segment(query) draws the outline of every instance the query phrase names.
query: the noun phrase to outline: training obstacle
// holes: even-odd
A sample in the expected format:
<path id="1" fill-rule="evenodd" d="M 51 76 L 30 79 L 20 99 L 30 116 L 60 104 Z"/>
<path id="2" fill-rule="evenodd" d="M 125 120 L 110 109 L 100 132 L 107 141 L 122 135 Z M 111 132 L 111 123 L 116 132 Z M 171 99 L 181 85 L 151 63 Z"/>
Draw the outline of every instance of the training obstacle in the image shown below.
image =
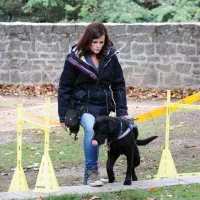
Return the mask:
<path id="1" fill-rule="evenodd" d="M 41 192 L 46 193 L 59 191 L 60 190 L 55 174 L 51 160 L 49 154 L 49 141 L 50 129 L 49 125 L 50 119 L 50 98 L 46 98 L 45 105 L 46 112 L 45 119 L 45 125 L 38 124 L 29 120 L 22 118 L 22 104 L 18 105 L 18 113 L 17 142 L 17 166 L 14 173 L 9 189 L 9 192 L 21 191 L 25 191 L 29 189 L 28 186 L 24 171 L 22 165 L 22 126 L 23 124 L 27 124 L 37 128 L 44 131 L 45 135 L 44 148 L 44 154 L 42 158 L 38 175 L 35 187 L 35 192 Z"/>
<path id="2" fill-rule="evenodd" d="M 169 148 L 169 140 L 170 122 L 170 114 L 171 110 L 176 110 L 180 108 L 182 108 L 200 110 L 200 106 L 198 105 L 193 105 L 183 104 L 184 101 L 178 101 L 181 103 L 171 103 L 170 91 L 171 90 L 167 90 L 167 103 L 165 107 L 166 109 L 166 126 L 165 139 L 165 143 L 162 154 L 161 158 L 157 175 L 156 174 L 155 179 L 168 178 L 176 178 L 186 176 L 200 176 L 200 173 L 184 173 L 178 174 L 172 157 L 171 152 Z M 196 93 L 199 95 L 195 95 L 196 100 L 199 99 L 200 99 L 200 93 Z"/>
<path id="3" fill-rule="evenodd" d="M 22 105 L 18 105 L 18 119 L 17 126 L 18 124 L 17 133 L 17 166 L 8 192 L 23 191 L 28 190 L 28 186 L 22 165 L 22 124 L 28 124 L 41 130 L 45 131 L 45 137 L 44 154 L 42 158 L 35 188 L 35 192 L 54 192 L 59 191 L 59 186 L 55 174 L 51 160 L 48 153 L 49 149 L 49 136 L 50 130 L 49 125 L 52 124 L 56 125 L 60 125 L 60 123 L 55 121 L 50 120 L 50 100 L 46 100 L 46 117 L 40 117 L 24 111 L 22 111 Z M 133 118 L 136 118 L 135 122 L 138 123 L 158 117 L 166 114 L 166 124 L 165 145 L 162 154 L 157 175 L 155 177 L 156 179 L 165 178 L 175 178 L 185 176 L 195 176 L 200 175 L 200 173 L 188 173 L 178 174 L 169 148 L 169 140 L 170 118 L 170 113 L 175 111 L 180 108 L 184 108 L 200 110 L 200 106 L 194 105 L 188 105 L 196 102 L 200 100 L 200 92 L 197 93 L 183 99 L 179 100 L 174 103 L 170 103 L 170 91 L 167 91 L 167 105 L 157 109 L 151 111 L 137 116 L 133 116 Z M 22 112 L 45 123 L 45 125 L 38 124 L 34 122 L 22 118 Z"/>
<path id="4" fill-rule="evenodd" d="M 140 114 L 137 116 L 133 116 L 135 124 L 136 123 L 138 123 L 162 116 L 166 114 L 166 106 L 164 106 L 159 108 L 158 108 L 148 112 L 141 114 Z M 189 108 L 189 105 L 187 104 L 192 104 L 200 100 L 200 92 L 199 92 L 192 95 L 177 101 L 174 104 L 170 103 L 171 107 L 169 111 L 170 111 L 170 113 L 175 111 L 179 109 L 179 108 L 183 108 L 185 106 L 184 105 Z M 191 106 L 195 108 L 197 106 Z M 179 106 L 175 106 L 176 105 L 180 105 Z M 175 105 L 173 106 L 171 105 Z M 182 105 L 183 107 L 181 107 Z"/>
<path id="5" fill-rule="evenodd" d="M 9 192 L 21 191 L 25 191 L 28 190 L 28 186 L 27 182 L 22 165 L 22 121 L 19 119 L 23 118 L 21 116 L 22 106 L 20 103 L 18 106 L 18 114 L 17 131 L 17 164 L 12 180 L 9 188 Z"/>

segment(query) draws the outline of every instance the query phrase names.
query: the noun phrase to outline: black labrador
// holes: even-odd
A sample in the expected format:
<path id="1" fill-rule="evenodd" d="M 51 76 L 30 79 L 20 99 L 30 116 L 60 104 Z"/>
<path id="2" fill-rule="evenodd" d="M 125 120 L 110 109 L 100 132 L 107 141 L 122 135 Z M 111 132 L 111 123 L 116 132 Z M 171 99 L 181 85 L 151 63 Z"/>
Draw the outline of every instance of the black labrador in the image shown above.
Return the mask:
<path id="1" fill-rule="evenodd" d="M 138 130 L 136 126 L 128 120 L 117 117 L 103 116 L 99 116 L 101 117 L 96 118 L 95 123 L 93 128 L 94 130 L 94 136 L 92 142 L 93 146 L 98 146 L 104 144 L 107 138 L 108 154 L 107 164 L 106 166 L 109 183 L 113 183 L 115 181 L 115 177 L 113 169 L 115 162 L 120 155 L 123 154 L 127 157 L 127 166 L 126 177 L 123 185 L 131 185 L 132 181 L 136 181 L 138 180 L 135 172 L 135 168 L 140 165 L 140 156 L 139 151 L 137 145 L 146 145 L 158 137 L 154 136 L 141 140 L 137 139 L 138 135 Z M 134 126 L 130 127 L 130 125 L 131 124 Z"/>

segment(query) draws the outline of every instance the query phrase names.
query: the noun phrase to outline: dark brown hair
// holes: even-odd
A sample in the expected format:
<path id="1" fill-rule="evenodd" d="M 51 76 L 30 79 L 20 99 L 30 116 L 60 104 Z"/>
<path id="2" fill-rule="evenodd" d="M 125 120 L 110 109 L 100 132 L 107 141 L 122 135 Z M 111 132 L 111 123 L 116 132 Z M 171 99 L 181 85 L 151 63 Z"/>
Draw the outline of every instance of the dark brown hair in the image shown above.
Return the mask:
<path id="1" fill-rule="evenodd" d="M 100 59 L 105 56 L 106 56 L 107 50 L 108 47 L 110 42 L 107 31 L 106 27 L 100 22 L 91 22 L 93 23 L 89 24 L 84 32 L 77 45 L 77 48 L 79 53 L 79 57 L 92 54 L 93 53 L 90 49 L 90 45 L 91 45 L 93 39 L 97 39 L 103 35 L 105 35 L 105 42 L 101 50 L 97 56 Z"/>

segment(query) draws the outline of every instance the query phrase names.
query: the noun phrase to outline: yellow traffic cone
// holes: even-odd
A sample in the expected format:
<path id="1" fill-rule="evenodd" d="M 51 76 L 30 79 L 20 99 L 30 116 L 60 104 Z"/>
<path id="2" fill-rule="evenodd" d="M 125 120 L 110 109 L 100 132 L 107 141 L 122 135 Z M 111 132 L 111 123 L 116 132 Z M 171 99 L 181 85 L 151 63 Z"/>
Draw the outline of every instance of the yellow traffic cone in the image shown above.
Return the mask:
<path id="1" fill-rule="evenodd" d="M 52 192 L 56 192 L 60 190 L 55 174 L 51 160 L 48 154 L 47 155 L 43 155 L 40 167 L 39 172 L 36 183 L 35 190 L 37 192 L 42 192 L 47 193 Z"/>
<path id="2" fill-rule="evenodd" d="M 9 189 L 9 192 L 24 191 L 28 190 L 29 189 L 28 186 L 26 178 L 24 172 L 23 168 L 21 166 L 17 166 L 14 173 Z"/>

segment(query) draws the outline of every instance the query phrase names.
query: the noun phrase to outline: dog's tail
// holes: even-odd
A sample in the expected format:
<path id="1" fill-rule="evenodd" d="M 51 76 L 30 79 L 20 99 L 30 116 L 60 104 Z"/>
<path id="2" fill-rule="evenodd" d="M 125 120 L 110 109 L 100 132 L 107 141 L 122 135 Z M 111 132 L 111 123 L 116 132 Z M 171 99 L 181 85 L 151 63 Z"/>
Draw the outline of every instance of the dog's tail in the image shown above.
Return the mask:
<path id="1" fill-rule="evenodd" d="M 158 137 L 159 136 L 154 136 L 141 140 L 137 139 L 137 145 L 140 146 L 146 145 Z"/>

